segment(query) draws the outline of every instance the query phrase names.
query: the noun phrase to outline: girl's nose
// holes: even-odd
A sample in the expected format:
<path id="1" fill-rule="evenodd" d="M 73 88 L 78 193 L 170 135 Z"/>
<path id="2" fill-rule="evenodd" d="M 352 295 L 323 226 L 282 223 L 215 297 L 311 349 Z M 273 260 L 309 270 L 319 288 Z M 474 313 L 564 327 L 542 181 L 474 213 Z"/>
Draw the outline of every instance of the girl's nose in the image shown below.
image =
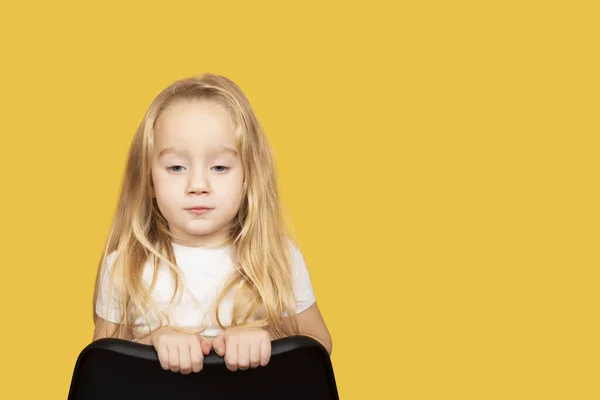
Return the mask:
<path id="1" fill-rule="evenodd" d="M 209 185 L 207 177 L 205 173 L 201 172 L 195 172 L 192 174 L 190 174 L 190 178 L 188 182 L 188 187 L 187 189 L 188 193 L 194 193 L 209 192 Z"/>

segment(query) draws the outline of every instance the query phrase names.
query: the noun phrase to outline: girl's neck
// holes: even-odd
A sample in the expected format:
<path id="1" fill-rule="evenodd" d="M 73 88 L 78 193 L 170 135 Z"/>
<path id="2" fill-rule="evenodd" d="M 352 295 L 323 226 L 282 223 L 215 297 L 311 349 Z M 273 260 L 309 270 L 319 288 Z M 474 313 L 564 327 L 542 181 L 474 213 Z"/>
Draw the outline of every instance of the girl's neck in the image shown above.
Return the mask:
<path id="1" fill-rule="evenodd" d="M 228 249 L 232 247 L 232 244 L 228 242 L 217 245 L 210 246 L 204 245 L 182 244 L 177 243 L 173 241 L 171 241 L 172 246 L 174 249 L 177 248 L 184 250 L 223 250 Z"/>

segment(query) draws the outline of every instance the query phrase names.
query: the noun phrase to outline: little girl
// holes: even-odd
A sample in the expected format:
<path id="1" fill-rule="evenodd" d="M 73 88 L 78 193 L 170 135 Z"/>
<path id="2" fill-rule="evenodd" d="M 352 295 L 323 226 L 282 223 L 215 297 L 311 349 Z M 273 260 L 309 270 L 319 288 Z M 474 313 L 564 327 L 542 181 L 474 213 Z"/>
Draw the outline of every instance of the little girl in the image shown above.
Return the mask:
<path id="1" fill-rule="evenodd" d="M 225 77 L 207 74 L 174 82 L 155 98 L 137 130 L 130 149 L 120 196 L 104 252 L 99 265 L 94 293 L 94 340 L 106 337 L 128 339 L 155 346 L 162 369 L 188 374 L 202 370 L 203 359 L 212 349 L 225 359 L 228 369 L 235 371 L 267 365 L 271 354 L 271 340 L 297 334 L 309 336 L 319 341 L 331 355 L 332 341 L 317 304 L 308 271 L 301 252 L 286 229 L 280 206 L 274 159 L 265 135 L 247 99 L 238 86 Z"/>

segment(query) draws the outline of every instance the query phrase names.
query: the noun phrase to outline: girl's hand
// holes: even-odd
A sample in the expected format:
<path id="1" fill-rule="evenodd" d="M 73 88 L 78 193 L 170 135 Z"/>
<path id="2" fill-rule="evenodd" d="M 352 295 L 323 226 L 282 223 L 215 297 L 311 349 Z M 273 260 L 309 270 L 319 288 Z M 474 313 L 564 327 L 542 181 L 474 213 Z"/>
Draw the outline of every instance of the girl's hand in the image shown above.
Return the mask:
<path id="1" fill-rule="evenodd" d="M 266 366 L 270 360 L 271 352 L 271 336 L 267 330 L 260 328 L 250 328 L 238 327 L 227 329 L 212 341 L 212 345 L 216 353 L 220 356 L 224 356 L 227 367 L 230 371 L 243 370 L 260 366 Z"/>
<path id="2" fill-rule="evenodd" d="M 180 372 L 185 375 L 191 372 L 197 372 L 202 371 L 204 355 L 208 355 L 211 349 L 211 342 L 210 340 L 196 334 L 189 334 L 176 331 L 169 326 L 158 328 L 153 334 L 142 341 L 142 343 L 153 345 L 158 354 L 159 359 L 161 366 L 164 370 L 170 370 L 174 372 Z"/>

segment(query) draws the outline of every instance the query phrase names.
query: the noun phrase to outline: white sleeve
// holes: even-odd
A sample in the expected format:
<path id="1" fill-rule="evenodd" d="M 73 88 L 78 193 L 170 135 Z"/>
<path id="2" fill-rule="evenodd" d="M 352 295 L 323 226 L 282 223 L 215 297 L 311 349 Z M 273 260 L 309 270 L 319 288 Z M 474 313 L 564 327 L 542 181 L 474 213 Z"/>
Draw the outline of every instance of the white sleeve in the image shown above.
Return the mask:
<path id="1" fill-rule="evenodd" d="M 122 302 L 118 293 L 120 288 L 111 280 L 111 274 L 114 260 L 116 256 L 116 252 L 113 252 L 107 257 L 102 265 L 102 269 L 101 273 L 96 302 L 96 314 L 105 320 L 110 322 L 117 323 L 121 322 L 121 309 L 120 307 Z"/>
<path id="2" fill-rule="evenodd" d="M 297 302 L 296 313 L 298 314 L 309 308 L 316 300 L 314 291 L 307 266 L 300 250 L 293 244 L 291 244 L 291 257 L 292 275 L 294 292 Z"/>

